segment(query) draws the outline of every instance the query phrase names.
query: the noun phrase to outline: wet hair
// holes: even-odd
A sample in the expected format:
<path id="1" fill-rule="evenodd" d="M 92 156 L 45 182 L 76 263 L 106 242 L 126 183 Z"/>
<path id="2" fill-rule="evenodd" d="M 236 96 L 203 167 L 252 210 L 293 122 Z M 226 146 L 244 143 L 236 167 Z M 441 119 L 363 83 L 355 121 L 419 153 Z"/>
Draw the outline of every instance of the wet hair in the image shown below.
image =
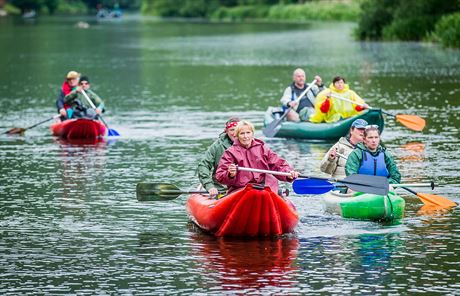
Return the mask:
<path id="1" fill-rule="evenodd" d="M 88 76 L 81 76 L 79 80 L 79 83 L 83 82 L 81 81 L 85 81 L 89 83 L 90 83 Z"/>
<path id="2" fill-rule="evenodd" d="M 248 126 L 251 130 L 254 134 L 255 133 L 255 129 L 253 124 L 251 122 L 244 120 L 240 121 L 239 121 L 236 127 L 235 131 L 235 135 L 238 136 L 240 132 L 243 127 Z"/>
<path id="3" fill-rule="evenodd" d="M 343 80 L 344 83 L 346 83 L 345 77 L 344 79 L 342 76 L 337 76 L 333 78 L 332 83 L 334 84 L 339 81 L 342 80 Z"/>

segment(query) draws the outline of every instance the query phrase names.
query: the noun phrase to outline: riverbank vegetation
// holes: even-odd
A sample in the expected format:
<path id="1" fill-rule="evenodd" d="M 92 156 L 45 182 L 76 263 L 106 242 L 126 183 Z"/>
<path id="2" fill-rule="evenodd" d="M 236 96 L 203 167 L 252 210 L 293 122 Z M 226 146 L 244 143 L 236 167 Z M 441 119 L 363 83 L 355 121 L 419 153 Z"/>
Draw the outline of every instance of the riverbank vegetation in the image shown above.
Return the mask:
<path id="1" fill-rule="evenodd" d="M 363 0 L 361 7 L 361 16 L 358 22 L 358 27 L 355 32 L 357 38 L 363 40 L 392 40 L 415 41 L 439 41 L 446 46 L 458 46 L 460 39 L 460 17 L 458 12 L 460 11 L 460 1 L 428 0 Z"/>

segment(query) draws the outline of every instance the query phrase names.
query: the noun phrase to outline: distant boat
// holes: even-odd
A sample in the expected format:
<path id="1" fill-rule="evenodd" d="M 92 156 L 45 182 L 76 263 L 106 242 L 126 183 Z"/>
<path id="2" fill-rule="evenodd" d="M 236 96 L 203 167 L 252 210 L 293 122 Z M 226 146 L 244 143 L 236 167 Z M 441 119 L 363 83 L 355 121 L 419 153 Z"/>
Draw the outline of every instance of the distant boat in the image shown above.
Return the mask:
<path id="1" fill-rule="evenodd" d="M 120 18 L 123 14 L 120 8 L 117 9 L 111 10 L 111 11 L 107 9 L 101 9 L 97 11 L 96 17 L 100 19 L 109 18 Z"/>
<path id="2" fill-rule="evenodd" d="M 31 11 L 24 12 L 22 16 L 22 18 L 27 19 L 32 19 L 36 17 L 37 15 L 36 11 L 34 10 L 29 10 Z"/>

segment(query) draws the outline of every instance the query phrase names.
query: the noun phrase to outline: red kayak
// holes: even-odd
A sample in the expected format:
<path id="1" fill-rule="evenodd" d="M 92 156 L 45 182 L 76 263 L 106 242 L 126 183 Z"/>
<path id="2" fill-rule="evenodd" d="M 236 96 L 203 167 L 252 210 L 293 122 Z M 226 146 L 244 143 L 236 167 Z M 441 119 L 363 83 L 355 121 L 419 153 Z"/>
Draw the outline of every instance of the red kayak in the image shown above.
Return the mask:
<path id="1" fill-rule="evenodd" d="M 232 193 L 221 199 L 212 199 L 208 196 L 199 194 L 191 194 L 187 202 L 187 210 L 193 222 L 206 231 L 210 232 L 219 237 L 224 236 L 252 237 L 261 236 L 274 236 L 292 232 L 299 221 L 298 214 L 293 204 L 272 192 L 269 187 L 259 189 L 250 184 L 244 188 Z"/>
<path id="2" fill-rule="evenodd" d="M 104 137 L 106 133 L 106 129 L 105 125 L 101 122 L 97 120 L 87 119 L 81 118 L 79 119 L 72 119 L 52 124 L 51 127 L 52 134 L 61 138 L 70 140 L 81 139 L 94 139 L 100 137 Z"/>

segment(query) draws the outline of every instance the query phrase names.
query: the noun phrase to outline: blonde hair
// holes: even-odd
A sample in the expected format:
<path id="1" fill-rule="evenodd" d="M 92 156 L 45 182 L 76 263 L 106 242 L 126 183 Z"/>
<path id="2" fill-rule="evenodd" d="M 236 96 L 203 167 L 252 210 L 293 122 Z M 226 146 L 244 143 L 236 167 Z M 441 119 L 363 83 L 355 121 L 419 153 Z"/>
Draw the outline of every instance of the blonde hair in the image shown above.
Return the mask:
<path id="1" fill-rule="evenodd" d="M 235 135 L 238 136 L 240 132 L 243 127 L 248 126 L 254 134 L 255 133 L 255 129 L 253 124 L 251 122 L 244 120 L 241 121 L 240 120 L 236 126 L 235 131 Z"/>

